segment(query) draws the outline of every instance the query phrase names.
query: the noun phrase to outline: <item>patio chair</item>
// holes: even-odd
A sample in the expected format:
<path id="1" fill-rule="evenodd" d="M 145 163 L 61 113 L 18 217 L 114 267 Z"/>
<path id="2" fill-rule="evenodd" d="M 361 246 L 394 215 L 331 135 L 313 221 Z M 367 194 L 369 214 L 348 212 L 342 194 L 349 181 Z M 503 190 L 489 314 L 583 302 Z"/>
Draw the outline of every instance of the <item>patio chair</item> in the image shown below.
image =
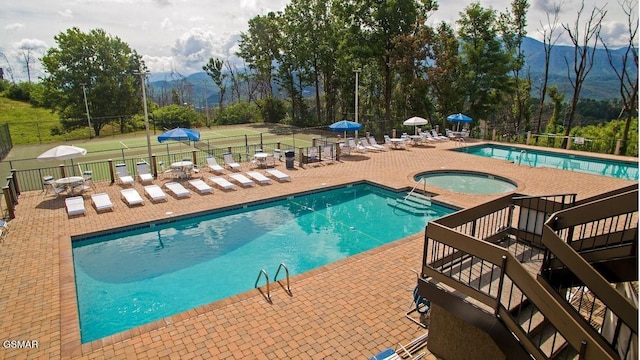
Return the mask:
<path id="1" fill-rule="evenodd" d="M 206 167 L 215 173 L 219 174 L 223 174 L 225 171 L 225 169 L 217 163 L 216 158 L 213 156 L 208 156 L 205 158 L 207 163 Z"/>
<path id="2" fill-rule="evenodd" d="M 181 198 L 190 197 L 192 193 L 181 184 L 176 182 L 169 182 L 164 184 L 165 187 L 178 198 Z"/>
<path id="3" fill-rule="evenodd" d="M 43 186 L 44 196 L 48 195 L 46 194 L 51 194 L 56 196 L 58 198 L 59 194 L 66 191 L 66 189 L 64 186 L 60 186 L 56 184 L 54 179 L 53 176 L 47 176 L 43 177 Z"/>
<path id="4" fill-rule="evenodd" d="M 291 176 L 277 169 L 265 169 L 265 172 L 270 175 L 274 177 L 279 181 L 291 181 Z"/>
<path id="5" fill-rule="evenodd" d="M 257 171 L 249 171 L 245 174 L 260 184 L 271 184 L 271 180 L 261 173 Z"/>
<path id="6" fill-rule="evenodd" d="M 427 321 L 423 319 L 428 318 L 431 305 L 430 300 L 423 298 L 418 292 L 418 287 L 416 286 L 413 291 L 413 299 L 411 303 L 411 309 L 405 313 L 405 317 L 406 317 L 413 322 L 422 327 L 425 328 L 427 327 Z M 419 318 L 417 319 L 411 315 L 417 313 Z"/>
<path id="7" fill-rule="evenodd" d="M 85 213 L 84 198 L 81 196 L 76 196 L 74 197 L 70 197 L 65 199 L 65 204 L 67 211 L 69 217 L 77 215 L 84 215 Z"/>
<path id="8" fill-rule="evenodd" d="M 129 189 L 125 189 L 121 190 L 121 197 L 126 204 L 130 206 L 135 205 L 144 205 L 144 199 L 143 199 L 135 188 L 127 188 Z"/>
<path id="9" fill-rule="evenodd" d="M 3 220 L 0 220 L 0 242 L 4 242 L 5 238 L 8 236 L 9 232 L 9 227 L 7 222 Z"/>
<path id="10" fill-rule="evenodd" d="M 224 160 L 226 165 L 230 167 L 230 169 L 235 170 L 239 170 L 241 169 L 241 165 L 237 162 L 234 160 L 233 155 L 232 153 L 225 153 L 223 156 Z"/>
<path id="11" fill-rule="evenodd" d="M 144 186 L 144 190 L 146 195 L 154 202 L 163 201 L 168 201 L 167 195 L 158 185 L 152 184 L 154 185 L 150 185 Z"/>
<path id="12" fill-rule="evenodd" d="M 145 162 L 138 162 L 137 164 L 136 162 L 137 176 L 138 178 L 141 183 L 150 183 L 154 180 L 153 176 L 150 172 L 148 164 Z"/>
<path id="13" fill-rule="evenodd" d="M 236 185 L 230 182 L 226 179 L 222 177 L 218 176 L 214 177 L 210 177 L 209 180 L 210 181 L 217 186 L 224 190 L 228 190 L 235 189 Z"/>
<path id="14" fill-rule="evenodd" d="M 380 150 L 385 151 L 388 149 L 385 146 L 378 144 L 375 138 L 371 135 L 370 135 L 367 140 L 368 140 L 370 145 Z"/>
<path id="15" fill-rule="evenodd" d="M 229 175 L 230 178 L 237 182 L 242 186 L 244 187 L 248 187 L 256 184 L 255 183 L 255 182 L 248 178 L 244 175 L 240 173 L 233 173 Z"/>
<path id="16" fill-rule="evenodd" d="M 325 145 L 323 148 L 323 152 L 322 157 L 323 161 L 328 161 L 332 162 L 335 160 L 335 156 L 334 149 L 332 145 Z"/>
<path id="17" fill-rule="evenodd" d="M 113 204 L 108 194 L 106 193 L 100 193 L 96 194 L 92 194 L 91 196 L 92 202 L 97 212 L 100 212 L 106 210 L 113 210 L 114 205 Z"/>
<path id="18" fill-rule="evenodd" d="M 204 181 L 200 179 L 193 179 L 188 181 L 189 184 L 194 188 L 201 194 L 205 194 L 212 193 L 214 189 Z"/>
<path id="19" fill-rule="evenodd" d="M 129 173 L 127 169 L 126 164 L 122 163 L 120 164 L 115 164 L 115 169 L 116 175 L 118 179 L 122 185 L 133 185 L 134 183 L 134 179 Z"/>

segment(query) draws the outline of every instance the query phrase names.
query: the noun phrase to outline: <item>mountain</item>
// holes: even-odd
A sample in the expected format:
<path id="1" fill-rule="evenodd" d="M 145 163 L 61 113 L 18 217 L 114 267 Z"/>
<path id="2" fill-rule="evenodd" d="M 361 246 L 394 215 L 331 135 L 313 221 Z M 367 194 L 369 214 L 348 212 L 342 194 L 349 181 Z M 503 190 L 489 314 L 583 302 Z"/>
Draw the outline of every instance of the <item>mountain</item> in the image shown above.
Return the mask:
<path id="1" fill-rule="evenodd" d="M 185 76 L 173 73 L 162 73 L 150 74 L 149 81 L 154 99 L 158 98 L 159 94 L 169 94 L 173 88 L 180 89 L 187 89 L 191 92 L 193 101 L 197 107 L 214 106 L 218 105 L 219 91 L 217 87 L 204 71 Z M 608 60 L 608 56 L 603 47 L 596 49 L 593 66 L 585 81 L 581 93 L 582 99 L 606 100 L 620 98 L 619 91 L 619 81 Z M 570 100 L 573 89 L 570 84 L 568 76 L 575 76 L 573 72 L 573 57 L 574 47 L 568 46 L 554 45 L 552 49 L 550 60 L 548 86 L 556 86 L 565 96 L 565 101 Z M 525 38 L 522 45 L 525 56 L 525 68 L 521 76 L 527 76 L 528 71 L 533 82 L 532 91 L 532 96 L 536 97 L 539 93 L 539 88 L 544 75 L 545 56 L 543 43 L 531 38 Z M 619 59 L 623 56 L 626 49 L 612 50 L 613 59 Z M 628 72 L 633 76 L 637 76 L 638 69 L 632 64 L 628 64 Z M 568 61 L 571 67 L 570 73 L 567 72 L 567 65 L 565 61 Z"/>
<path id="2" fill-rule="evenodd" d="M 593 67 L 587 76 L 580 95 L 584 99 L 606 100 L 620 98 L 619 89 L 619 80 L 609 62 L 607 53 L 603 47 L 598 47 L 595 53 Z M 552 47 L 549 68 L 549 86 L 557 86 L 559 90 L 565 94 L 565 100 L 569 100 L 573 90 L 570 84 L 568 76 L 575 77 L 573 69 L 574 57 L 574 47 L 556 45 Z M 538 92 L 537 86 L 541 84 L 544 74 L 545 56 L 543 43 L 531 38 L 525 38 L 522 45 L 525 56 L 525 71 L 529 71 L 533 84 L 532 94 L 536 96 Z M 614 61 L 621 59 L 627 49 L 610 50 Z M 628 71 L 632 77 L 637 76 L 638 69 L 629 60 Z M 567 61 L 570 65 L 570 73 L 567 69 Z"/>

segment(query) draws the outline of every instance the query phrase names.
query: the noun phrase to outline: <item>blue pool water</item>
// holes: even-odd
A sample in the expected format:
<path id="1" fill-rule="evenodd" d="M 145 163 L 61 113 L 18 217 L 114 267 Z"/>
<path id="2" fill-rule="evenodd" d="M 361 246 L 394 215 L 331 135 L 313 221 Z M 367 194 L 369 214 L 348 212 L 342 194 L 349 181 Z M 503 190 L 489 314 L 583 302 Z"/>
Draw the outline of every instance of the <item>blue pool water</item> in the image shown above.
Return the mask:
<path id="1" fill-rule="evenodd" d="M 421 174 L 415 176 L 415 180 L 418 181 L 421 179 L 428 185 L 437 187 L 460 193 L 473 194 L 496 194 L 514 191 L 517 187 L 514 183 L 488 174 L 457 171 L 434 171 Z"/>
<path id="2" fill-rule="evenodd" d="M 464 152 L 475 155 L 510 161 L 523 166 L 543 167 L 556 168 L 560 169 L 631 180 L 638 180 L 638 162 L 634 162 L 610 160 L 593 157 L 559 153 L 546 151 L 491 144 L 487 144 L 456 149 L 457 151 Z"/>
<path id="3" fill-rule="evenodd" d="M 357 185 L 319 192 L 205 215 L 169 223 L 160 224 L 72 242 L 82 342 L 91 341 L 252 289 L 261 269 L 265 269 L 272 278 L 280 263 L 285 263 L 292 276 L 374 248 L 422 231 L 428 221 L 448 214 L 455 210 L 433 203 L 427 215 L 414 215 L 387 205 L 390 200 L 402 198 L 405 193 L 397 193 L 366 184 Z"/>

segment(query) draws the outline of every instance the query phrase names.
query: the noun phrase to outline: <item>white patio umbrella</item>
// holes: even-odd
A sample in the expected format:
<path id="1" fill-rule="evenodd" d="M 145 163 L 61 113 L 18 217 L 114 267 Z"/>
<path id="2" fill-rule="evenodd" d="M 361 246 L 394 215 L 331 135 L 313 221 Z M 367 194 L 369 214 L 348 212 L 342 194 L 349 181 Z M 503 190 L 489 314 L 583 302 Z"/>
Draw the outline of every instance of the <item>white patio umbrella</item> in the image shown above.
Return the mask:
<path id="1" fill-rule="evenodd" d="M 37 157 L 37 160 L 42 162 L 56 160 L 71 160 L 71 165 L 73 169 L 73 159 L 79 157 L 86 155 L 87 151 L 86 149 L 74 146 L 66 145 L 61 145 L 50 149 L 46 151 Z"/>
<path id="2" fill-rule="evenodd" d="M 415 133 L 417 136 L 417 127 L 420 126 L 427 125 L 429 121 L 425 119 L 420 117 L 411 117 L 403 122 L 403 125 L 408 126 L 414 126 L 415 128 Z"/>
<path id="3" fill-rule="evenodd" d="M 75 158 L 86 155 L 87 151 L 86 149 L 74 146 L 65 145 L 61 145 L 50 149 L 46 151 L 37 157 L 39 161 L 64 160 L 74 159 Z"/>

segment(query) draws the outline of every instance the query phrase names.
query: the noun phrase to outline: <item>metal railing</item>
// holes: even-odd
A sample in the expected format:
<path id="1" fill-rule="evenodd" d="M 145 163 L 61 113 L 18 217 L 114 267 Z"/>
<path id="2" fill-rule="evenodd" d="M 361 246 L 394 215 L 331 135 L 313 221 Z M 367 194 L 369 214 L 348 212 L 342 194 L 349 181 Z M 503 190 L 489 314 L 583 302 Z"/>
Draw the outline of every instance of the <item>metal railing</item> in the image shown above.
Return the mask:
<path id="1" fill-rule="evenodd" d="M 536 359 L 549 359 L 561 352 L 572 352 L 581 358 L 592 359 L 616 358 L 618 354 L 626 356 L 632 341 L 620 334 L 631 333 L 637 342 L 637 308 L 625 307 L 617 312 L 611 312 L 618 318 L 631 319 L 636 323 L 626 327 L 614 323 L 611 341 L 606 341 L 589 326 L 584 326 L 585 321 L 574 314 L 566 300 L 553 291 L 549 291 L 549 285 L 534 278 L 523 262 L 526 254 L 533 257 L 536 251 L 542 251 L 547 242 L 541 239 L 549 231 L 542 226 L 552 213 L 565 209 L 562 215 L 586 210 L 575 205 L 575 194 L 542 197 L 506 196 L 476 207 L 460 211 L 429 223 L 425 232 L 425 243 L 421 281 L 441 283 L 476 302 L 478 307 L 499 317 L 510 331 L 517 336 L 521 345 Z M 606 281 L 602 284 L 602 303 L 608 303 L 604 299 L 618 298 L 617 292 Z M 609 224 L 622 224 L 608 227 L 618 229 L 634 222 L 620 218 L 615 220 L 607 220 Z M 588 278 L 600 276 L 588 263 L 582 269 Z M 610 217 L 601 210 L 590 212 L 603 219 Z M 637 213 L 637 191 L 635 202 L 626 197 L 625 203 L 634 205 Z M 635 223 L 635 240 L 637 244 L 637 215 L 634 215 Z M 628 232 L 626 236 L 617 234 L 618 238 L 633 238 Z M 514 250 L 512 245 L 521 243 L 520 250 Z M 612 244 L 601 239 L 603 246 Z M 583 236 L 586 231 L 577 231 Z M 590 206 L 598 206 L 583 201 Z M 602 233 L 594 236 L 601 238 Z"/>

